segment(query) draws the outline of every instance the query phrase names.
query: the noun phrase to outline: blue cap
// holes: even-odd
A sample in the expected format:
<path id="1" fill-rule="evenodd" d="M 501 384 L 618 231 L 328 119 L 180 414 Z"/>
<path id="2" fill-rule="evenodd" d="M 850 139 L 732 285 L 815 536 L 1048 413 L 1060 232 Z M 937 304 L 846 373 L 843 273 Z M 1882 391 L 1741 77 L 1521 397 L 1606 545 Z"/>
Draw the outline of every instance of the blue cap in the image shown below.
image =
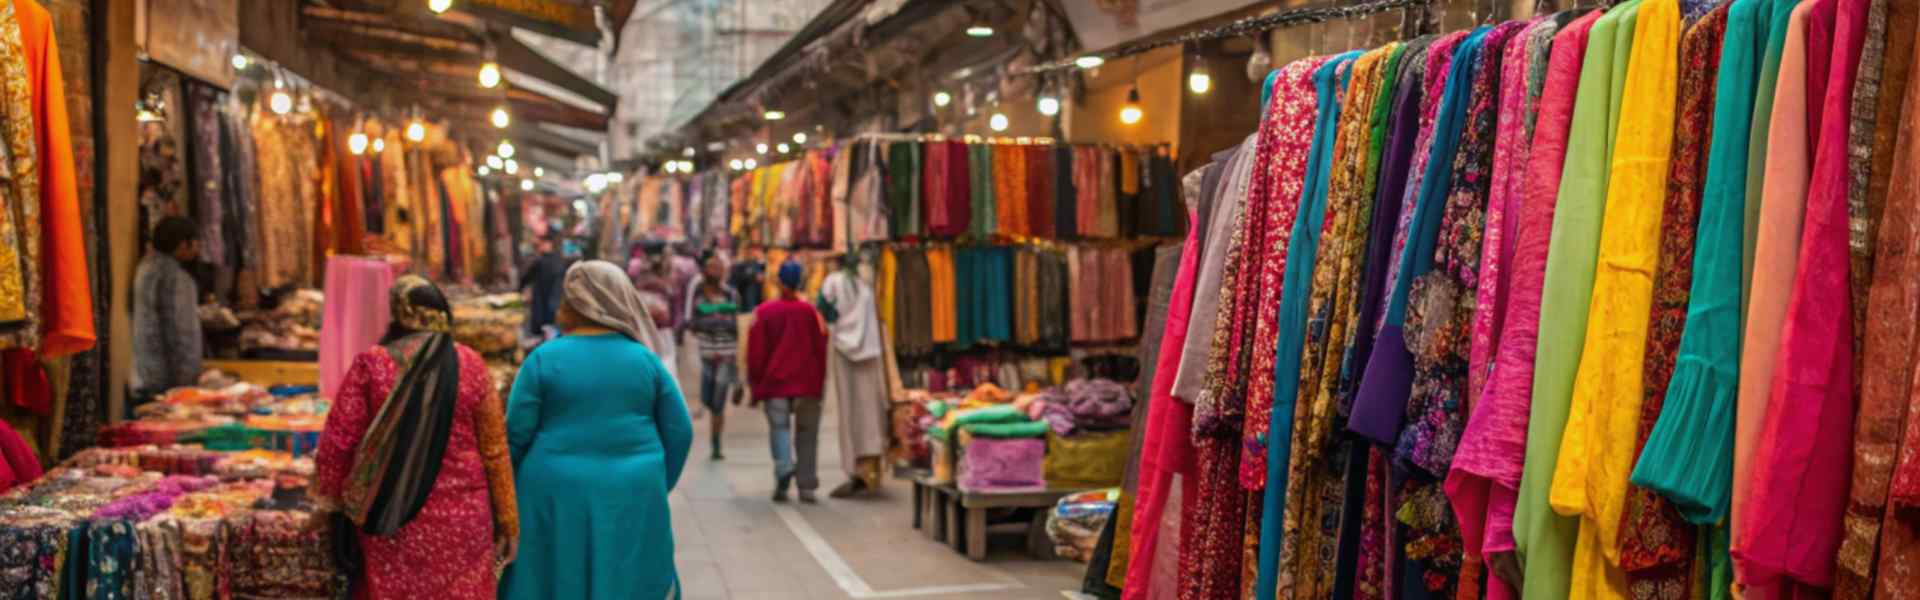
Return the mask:
<path id="1" fill-rule="evenodd" d="M 791 289 L 800 289 L 804 273 L 804 267 L 797 261 L 789 260 L 780 265 L 778 276 L 780 283 L 784 286 Z"/>

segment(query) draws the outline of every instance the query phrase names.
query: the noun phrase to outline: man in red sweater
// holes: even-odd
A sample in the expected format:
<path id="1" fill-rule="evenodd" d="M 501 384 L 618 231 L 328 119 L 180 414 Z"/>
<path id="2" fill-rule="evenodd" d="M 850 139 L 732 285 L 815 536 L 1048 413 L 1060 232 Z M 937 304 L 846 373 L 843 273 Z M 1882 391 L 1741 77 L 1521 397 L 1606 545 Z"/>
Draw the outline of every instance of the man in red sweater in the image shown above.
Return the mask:
<path id="1" fill-rule="evenodd" d="M 797 479 L 800 501 L 812 504 L 818 484 L 816 461 L 825 367 L 826 338 L 819 314 L 811 304 L 799 298 L 798 291 L 804 280 L 804 267 L 790 260 L 779 267 L 778 276 L 782 290 L 780 298 L 758 305 L 748 336 L 748 381 L 754 403 L 763 403 L 770 430 L 770 445 L 775 464 L 776 487 L 771 500 L 784 503 L 789 486 Z"/>

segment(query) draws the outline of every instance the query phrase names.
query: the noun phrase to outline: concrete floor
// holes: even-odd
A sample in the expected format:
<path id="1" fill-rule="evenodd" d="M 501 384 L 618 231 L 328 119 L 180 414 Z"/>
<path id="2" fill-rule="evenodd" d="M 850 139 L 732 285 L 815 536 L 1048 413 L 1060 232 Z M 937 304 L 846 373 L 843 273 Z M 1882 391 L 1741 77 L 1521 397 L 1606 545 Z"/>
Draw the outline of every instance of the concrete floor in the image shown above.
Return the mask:
<path id="1" fill-rule="evenodd" d="M 930 599 L 1056 599 L 1079 587 L 1085 565 L 1067 560 L 1034 561 L 1025 555 L 1022 536 L 1002 532 L 991 539 L 988 560 L 976 563 L 913 530 L 911 484 L 891 480 L 879 496 L 845 500 L 828 499 L 825 493 L 846 479 L 839 469 L 835 411 L 830 405 L 822 419 L 819 504 L 772 504 L 773 477 L 764 416 L 756 407 L 729 406 L 723 444 L 727 458 L 718 462 L 708 459 L 711 416 L 695 416 L 696 440 L 683 476 L 670 498 L 679 575 L 688 600 L 921 598 Z"/>

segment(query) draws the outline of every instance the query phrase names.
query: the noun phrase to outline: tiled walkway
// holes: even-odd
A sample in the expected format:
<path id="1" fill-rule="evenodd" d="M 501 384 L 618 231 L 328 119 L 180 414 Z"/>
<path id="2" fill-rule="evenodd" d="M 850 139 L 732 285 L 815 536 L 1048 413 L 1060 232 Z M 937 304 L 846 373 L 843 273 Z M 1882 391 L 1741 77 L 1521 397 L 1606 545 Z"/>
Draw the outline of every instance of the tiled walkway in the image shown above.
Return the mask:
<path id="1" fill-rule="evenodd" d="M 1059 599 L 1063 590 L 1077 590 L 1084 565 L 1066 560 L 1034 561 L 1025 556 L 1022 537 L 1003 534 L 992 540 L 988 561 L 976 563 L 911 529 L 911 485 L 901 481 L 890 482 L 881 496 L 847 500 L 827 499 L 826 492 L 846 479 L 839 470 L 835 412 L 829 406 L 823 418 L 820 451 L 820 504 L 773 504 L 769 499 L 773 486 L 764 415 L 755 408 L 731 406 L 724 443 L 728 459 L 718 462 L 708 460 L 710 418 L 696 418 L 697 436 L 686 471 L 671 497 L 678 570 L 688 600 L 903 598 L 948 599 Z"/>

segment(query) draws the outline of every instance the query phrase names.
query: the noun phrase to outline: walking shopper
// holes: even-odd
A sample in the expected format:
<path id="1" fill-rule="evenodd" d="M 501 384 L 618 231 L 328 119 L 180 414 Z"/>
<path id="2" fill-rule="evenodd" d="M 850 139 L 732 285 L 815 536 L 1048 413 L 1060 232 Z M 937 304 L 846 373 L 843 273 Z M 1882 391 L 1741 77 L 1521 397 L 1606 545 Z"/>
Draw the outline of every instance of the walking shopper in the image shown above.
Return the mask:
<path id="1" fill-rule="evenodd" d="M 176 387 L 196 384 L 201 369 L 203 337 L 197 308 L 199 295 L 198 285 L 185 266 L 199 257 L 198 226 L 184 217 L 166 217 L 156 224 L 152 233 L 153 251 L 141 260 L 135 276 L 133 326 L 134 343 L 132 385 L 138 400 L 145 401 Z"/>
<path id="2" fill-rule="evenodd" d="M 762 403 L 770 429 L 770 445 L 775 464 L 776 488 L 771 499 L 776 502 L 785 502 L 790 485 L 797 481 L 800 501 L 811 503 L 818 485 L 816 465 L 826 342 L 819 315 L 812 305 L 800 299 L 798 290 L 804 281 L 804 267 L 797 262 L 789 261 L 779 266 L 778 277 L 781 287 L 781 297 L 756 307 L 748 339 L 748 382 L 755 403 Z"/>
<path id="3" fill-rule="evenodd" d="M 688 314 L 683 320 L 697 342 L 701 373 L 701 403 L 712 415 L 710 430 L 711 460 L 723 460 L 722 441 L 727 403 L 739 390 L 737 363 L 739 296 L 725 281 L 727 268 L 723 259 L 710 251 L 702 259 L 702 275 L 691 289 L 686 305 Z"/>
<path id="4" fill-rule="evenodd" d="M 555 319 L 557 308 L 561 298 L 561 283 L 570 262 L 550 239 L 542 238 L 534 243 L 539 256 L 522 272 L 519 287 L 523 291 L 532 288 L 527 303 L 529 313 L 527 321 L 530 334 L 543 340 L 551 338 L 554 332 L 549 330 Z"/>
<path id="5" fill-rule="evenodd" d="M 873 288 L 856 270 L 856 260 L 850 255 L 841 269 L 827 276 L 823 282 L 819 297 L 819 310 L 828 324 L 831 344 L 826 361 L 827 369 L 826 391 L 837 407 L 840 421 L 839 434 L 841 466 L 850 479 L 832 491 L 830 496 L 842 498 L 879 489 L 889 422 L 885 381 L 881 356 L 880 326 L 875 305 Z"/>
<path id="6" fill-rule="evenodd" d="M 516 508 L 502 409 L 491 378 L 480 354 L 451 340 L 451 308 L 440 290 L 420 276 L 406 276 L 396 281 L 390 293 L 391 324 L 377 346 L 356 355 L 331 410 L 317 450 L 313 488 L 317 503 L 339 524 L 333 530 L 337 543 L 357 543 L 360 564 L 346 566 L 360 598 L 494 598 L 498 565 L 513 561 L 518 538 Z"/>
<path id="7" fill-rule="evenodd" d="M 503 575 L 500 595 L 513 599 L 671 598 L 679 596 L 668 496 L 682 473 L 692 443 L 692 426 L 679 388 L 656 353 L 643 341 L 660 339 L 625 273 L 614 264 L 598 260 L 579 263 L 567 271 L 557 322 L 566 334 L 535 349 L 521 366 L 508 402 L 508 432 L 520 504 L 526 507 L 523 523 L 524 553 Z"/>

